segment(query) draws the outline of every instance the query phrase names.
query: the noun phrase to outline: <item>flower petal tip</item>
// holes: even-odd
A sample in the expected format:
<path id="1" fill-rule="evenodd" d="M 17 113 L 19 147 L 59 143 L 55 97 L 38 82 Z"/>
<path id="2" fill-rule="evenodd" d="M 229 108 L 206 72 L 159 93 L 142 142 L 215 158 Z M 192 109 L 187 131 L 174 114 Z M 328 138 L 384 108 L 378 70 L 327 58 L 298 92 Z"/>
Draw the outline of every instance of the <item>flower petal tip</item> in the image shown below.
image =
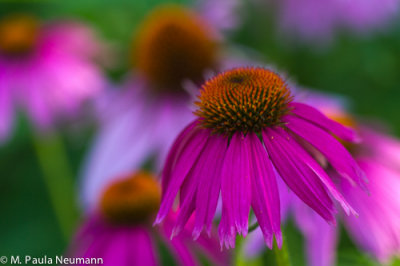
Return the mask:
<path id="1" fill-rule="evenodd" d="M 175 237 L 181 232 L 182 228 L 179 226 L 175 226 L 172 231 L 170 238 L 170 240 L 173 240 L 174 236 Z"/>
<path id="2" fill-rule="evenodd" d="M 157 216 L 154 222 L 153 223 L 153 227 L 158 225 L 164 220 L 165 216 L 157 215 Z"/>
<path id="3" fill-rule="evenodd" d="M 195 228 L 192 233 L 193 240 L 194 240 L 196 241 L 199 237 L 201 233 L 201 229 L 197 228 Z"/>

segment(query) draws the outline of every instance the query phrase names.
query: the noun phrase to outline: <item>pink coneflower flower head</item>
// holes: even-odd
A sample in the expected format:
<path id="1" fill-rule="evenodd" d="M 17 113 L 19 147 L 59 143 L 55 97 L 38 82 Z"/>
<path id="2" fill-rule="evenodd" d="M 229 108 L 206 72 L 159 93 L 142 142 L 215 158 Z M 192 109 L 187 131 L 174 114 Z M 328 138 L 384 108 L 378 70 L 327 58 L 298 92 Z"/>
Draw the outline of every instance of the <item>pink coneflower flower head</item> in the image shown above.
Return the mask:
<path id="1" fill-rule="evenodd" d="M 6 137 L 11 130 L 16 105 L 25 109 L 38 129 L 47 129 L 55 122 L 56 118 L 65 117 L 70 117 L 76 114 L 84 101 L 97 94 L 102 87 L 103 82 L 99 70 L 92 61 L 93 57 L 100 51 L 100 46 L 91 31 L 82 25 L 69 23 L 50 25 L 43 25 L 34 17 L 23 14 L 1 17 L 0 24 L 0 138 Z M 84 52 L 90 50 L 90 54 Z"/>
<path id="2" fill-rule="evenodd" d="M 353 187 L 347 180 L 341 180 L 339 188 L 348 201 L 358 212 L 358 217 L 353 217 L 341 215 L 348 233 L 360 248 L 384 264 L 390 262 L 391 258 L 400 254 L 400 202 L 398 196 L 400 192 L 400 170 L 399 166 L 400 142 L 396 139 L 360 123 L 347 111 L 340 100 L 322 95 L 311 95 L 307 101 L 316 106 L 325 114 L 341 124 L 357 130 L 362 139 L 360 143 L 342 142 L 352 154 L 368 179 L 366 186 L 369 192 L 368 194 L 358 188 Z M 322 223 L 320 218 L 309 208 L 297 200 L 294 205 L 296 220 L 307 242 L 308 263 L 313 266 L 327 265 L 334 265 L 335 257 L 337 230 Z M 337 173 L 328 168 L 328 173 L 333 179 L 338 180 Z"/>
<path id="3" fill-rule="evenodd" d="M 160 223 L 168 213 L 178 192 L 180 191 L 180 211 L 173 235 L 179 232 L 194 211 L 195 213 L 194 239 L 198 236 L 204 227 L 210 230 L 220 193 L 222 200 L 222 213 L 219 229 L 221 243 L 228 247 L 234 247 L 236 234 L 247 235 L 250 208 L 252 208 L 265 238 L 266 244 L 271 248 L 274 234 L 279 246 L 281 243 L 279 193 L 276 178 L 280 177 L 297 196 L 330 223 L 335 223 L 334 215 L 336 210 L 331 197 L 338 201 L 347 213 L 354 212 L 336 188 L 331 180 L 309 151 L 312 148 L 320 151 L 339 173 L 356 184 L 362 184 L 362 173 L 350 154 L 332 135 L 351 141 L 357 139 L 352 131 L 329 119 L 314 108 L 304 104 L 294 102 L 289 86 L 279 75 L 267 69 L 250 67 L 233 69 L 222 73 L 205 82 L 198 97 L 196 114 L 198 118 L 185 128 L 177 138 L 170 151 L 162 174 L 162 200 L 156 223 Z"/>
<path id="4" fill-rule="evenodd" d="M 182 88 L 182 82 L 186 79 L 196 82 L 202 81 L 205 70 L 214 68 L 216 66 L 217 52 L 217 43 L 214 30 L 203 18 L 191 10 L 178 6 L 162 6 L 152 12 L 142 24 L 136 39 L 136 48 L 134 52 L 133 62 L 141 73 L 158 88 L 171 89 L 178 90 Z"/>
<path id="5" fill-rule="evenodd" d="M 208 18 L 207 14 L 176 5 L 159 6 L 149 14 L 141 24 L 133 41 L 132 52 L 132 58 L 133 74 L 124 82 L 123 90 L 106 93 L 100 109 L 101 128 L 93 146 L 83 173 L 84 179 L 83 189 L 86 205 L 90 205 L 95 199 L 97 189 L 107 184 L 108 180 L 116 175 L 139 168 L 152 157 L 156 169 L 160 169 L 176 135 L 194 118 L 190 105 L 190 96 L 188 86 L 183 84 L 201 84 L 207 72 L 214 71 L 223 64 L 220 46 L 222 42 L 219 35 L 217 26 L 214 20 Z M 199 88 L 195 85 L 190 87 Z"/>
<path id="6" fill-rule="evenodd" d="M 120 266 L 127 265 L 160 265 L 159 245 L 165 246 L 179 265 L 199 265 L 194 252 L 201 251 L 215 264 L 219 265 L 228 264 L 227 255 L 218 251 L 218 242 L 212 239 L 203 237 L 197 242 L 193 242 L 190 237 L 184 235 L 171 241 L 166 234 L 170 232 L 171 224 L 175 217 L 172 212 L 160 228 L 152 228 L 151 221 L 159 206 L 161 195 L 159 185 L 152 175 L 145 172 L 139 172 L 116 180 L 105 189 L 100 199 L 98 208 L 84 225 L 71 245 L 68 255 L 75 257 L 90 258 L 102 258 L 104 265 L 116 265 Z"/>

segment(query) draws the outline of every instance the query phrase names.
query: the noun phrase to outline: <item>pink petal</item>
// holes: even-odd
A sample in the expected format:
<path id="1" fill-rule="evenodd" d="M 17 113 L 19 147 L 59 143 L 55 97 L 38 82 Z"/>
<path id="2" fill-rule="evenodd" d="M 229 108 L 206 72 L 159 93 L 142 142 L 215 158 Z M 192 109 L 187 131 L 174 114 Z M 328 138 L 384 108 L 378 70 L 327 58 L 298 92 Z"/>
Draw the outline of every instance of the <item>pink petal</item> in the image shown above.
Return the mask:
<path id="1" fill-rule="evenodd" d="M 157 254 L 156 246 L 152 238 L 148 229 L 144 227 L 137 227 L 130 229 L 128 241 L 126 244 L 131 249 L 127 254 L 128 263 L 125 265 L 151 266 L 155 266 L 160 265 Z M 115 263 L 114 265 L 119 265 Z"/>
<path id="2" fill-rule="evenodd" d="M 221 186 L 222 204 L 223 204 L 221 222 L 219 229 L 219 231 L 221 242 L 225 242 L 225 246 L 232 246 L 236 233 L 246 236 L 248 228 L 248 222 L 251 198 L 251 173 L 249 153 L 249 140 L 240 133 L 232 135 L 225 157 L 222 169 L 222 182 Z"/>
<path id="3" fill-rule="evenodd" d="M 299 159 L 285 149 L 287 148 L 282 145 L 282 141 L 279 137 L 279 133 L 277 133 L 271 129 L 267 128 L 263 133 L 263 139 L 268 152 L 273 163 L 282 178 L 292 191 L 303 201 L 322 216 L 326 220 L 335 225 L 335 220 L 333 215 L 335 211 L 335 209 L 332 201 L 326 192 L 321 182 L 315 174 L 310 169 L 297 160 Z"/>
<path id="4" fill-rule="evenodd" d="M 281 142 L 288 152 L 294 154 L 298 158 L 299 162 L 304 164 L 308 166 L 321 181 L 325 186 L 326 189 L 330 192 L 334 199 L 340 203 L 347 215 L 351 214 L 357 215 L 357 214 L 350 205 L 345 199 L 339 191 L 337 190 L 335 185 L 327 174 L 317 162 L 299 145 L 293 137 L 289 135 L 286 131 L 281 128 L 277 128 L 274 130 L 280 134 L 276 134 L 278 139 L 279 137 Z"/>
<path id="5" fill-rule="evenodd" d="M 162 191 L 166 191 L 167 188 L 170 181 L 171 175 L 172 170 L 176 163 L 176 159 L 179 155 L 177 153 L 180 148 L 182 144 L 182 141 L 186 138 L 189 133 L 190 135 L 194 128 L 198 123 L 198 121 L 196 120 L 188 125 L 178 136 L 171 147 L 170 151 L 168 154 L 164 167 L 162 174 L 163 178 L 162 179 Z M 164 198 L 165 193 L 163 193 L 162 197 Z"/>
<path id="6" fill-rule="evenodd" d="M 273 241 L 273 235 L 275 233 L 279 247 L 282 245 L 282 238 L 280 228 L 280 207 L 279 194 L 275 175 L 272 164 L 268 157 L 268 155 L 259 138 L 253 133 L 249 133 L 245 138 L 249 138 L 250 148 L 250 160 L 252 163 L 251 186 L 252 184 L 252 202 L 251 204 L 261 229 L 264 235 L 266 244 L 272 249 Z"/>
<path id="7" fill-rule="evenodd" d="M 221 176 L 222 166 L 228 143 L 226 138 L 216 135 L 210 136 L 209 140 L 200 157 L 198 163 L 202 165 L 200 170 L 199 168 L 198 178 L 201 178 L 201 182 L 199 182 L 198 187 L 196 205 L 196 219 L 193 234 L 196 240 L 199 236 L 204 225 L 209 233 L 210 232 L 212 223 L 216 209 L 221 187 Z"/>
<path id="8" fill-rule="evenodd" d="M 359 136 L 357 136 L 356 132 L 346 127 L 335 121 L 330 119 L 318 110 L 308 105 L 300 103 L 296 103 L 294 102 L 289 105 L 294 108 L 291 111 L 291 112 L 301 117 L 301 118 L 309 121 L 325 130 L 330 132 L 334 134 L 338 137 L 344 140 L 352 142 L 359 141 Z"/>
<path id="9" fill-rule="evenodd" d="M 281 119 L 288 124 L 285 126 L 311 144 L 324 155 L 333 167 L 344 177 L 350 181 L 359 185 L 365 188 L 365 176 L 351 155 L 333 136 L 303 119 L 288 115 Z"/>
<path id="10" fill-rule="evenodd" d="M 190 133 L 185 136 L 182 140 L 177 150 L 172 163 L 172 167 L 170 172 L 164 173 L 163 179 L 170 180 L 169 184 L 165 191 L 162 192 L 166 195 L 162 199 L 161 205 L 156 219 L 155 224 L 160 223 L 168 213 L 181 186 L 187 176 L 192 168 L 195 164 L 199 156 L 205 145 L 210 134 L 209 130 L 204 129 L 200 128 L 193 128 Z"/>

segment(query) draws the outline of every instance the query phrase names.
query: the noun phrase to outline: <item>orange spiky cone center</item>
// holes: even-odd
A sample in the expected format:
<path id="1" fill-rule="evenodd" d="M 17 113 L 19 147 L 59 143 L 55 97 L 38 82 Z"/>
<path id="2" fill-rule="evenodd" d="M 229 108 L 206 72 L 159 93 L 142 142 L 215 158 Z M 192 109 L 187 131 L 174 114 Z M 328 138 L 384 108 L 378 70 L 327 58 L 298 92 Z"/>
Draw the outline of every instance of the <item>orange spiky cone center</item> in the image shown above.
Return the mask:
<path id="1" fill-rule="evenodd" d="M 19 55 L 29 53 L 34 47 L 37 41 L 39 28 L 39 24 L 37 20 L 33 17 L 28 15 L 14 15 L 3 18 L 0 22 L 0 53 L 7 55 Z"/>
<path id="2" fill-rule="evenodd" d="M 217 50 L 217 44 L 212 36 L 210 28 L 198 17 L 193 12 L 177 6 L 167 6 L 156 10 L 151 14 L 143 24 L 136 39 L 135 44 L 134 61 L 137 67 L 153 84 L 157 88 L 179 90 L 183 81 L 187 79 L 197 82 L 202 80 L 204 71 L 215 66 Z"/>
<path id="3" fill-rule="evenodd" d="M 140 172 L 130 176 L 127 178 L 119 180 L 108 187 L 105 191 L 100 202 L 100 210 L 103 216 L 110 222 L 117 224 L 132 224 L 144 222 L 154 215 L 159 208 L 161 191 L 159 185 L 153 176 L 144 172 Z"/>
<path id="4" fill-rule="evenodd" d="M 279 124 L 281 116 L 289 111 L 288 104 L 292 98 L 290 91 L 283 79 L 275 73 L 269 70 L 262 68 L 237 68 L 218 75 L 208 81 L 203 85 L 196 103 L 198 108 L 195 114 L 200 117 L 201 125 L 206 128 L 210 128 L 215 132 L 230 136 L 236 132 L 242 132 L 245 134 L 248 132 L 260 132 L 263 128 Z"/>

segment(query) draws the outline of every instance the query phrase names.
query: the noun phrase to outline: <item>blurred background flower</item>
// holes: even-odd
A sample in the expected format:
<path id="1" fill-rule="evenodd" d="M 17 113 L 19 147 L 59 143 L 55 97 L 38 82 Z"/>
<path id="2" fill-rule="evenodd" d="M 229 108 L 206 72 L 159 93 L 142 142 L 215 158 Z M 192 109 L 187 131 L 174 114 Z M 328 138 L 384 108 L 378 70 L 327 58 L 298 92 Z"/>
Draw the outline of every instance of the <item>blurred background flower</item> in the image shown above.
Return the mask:
<path id="1" fill-rule="evenodd" d="M 138 34 L 134 34 L 131 55 L 131 65 L 130 74 L 122 81 L 123 85 L 119 91 L 113 90 L 108 91 L 99 99 L 98 110 L 100 122 L 100 131 L 89 154 L 83 170 L 82 181 L 86 205 L 95 200 L 93 191 L 107 184 L 110 177 L 142 166 L 150 161 L 157 170 L 164 162 L 164 158 L 174 139 L 181 129 L 193 118 L 191 104 L 191 96 L 197 93 L 197 88 L 203 81 L 207 73 L 214 72 L 230 63 L 224 55 L 222 30 L 229 28 L 226 20 L 222 25 L 220 20 L 227 16 L 229 12 L 234 12 L 234 6 L 228 1 L 221 6 L 215 6 L 210 3 L 200 11 L 192 10 L 188 7 L 176 5 L 170 5 L 158 7 L 149 14 L 139 26 Z M 218 14 L 220 9 L 226 13 L 220 19 Z M 218 8 L 214 11 L 211 7 Z"/>
<path id="2" fill-rule="evenodd" d="M 33 121 L 34 126 L 41 130 L 48 129 L 56 121 L 67 116 L 77 116 L 79 110 L 85 101 L 96 96 L 104 87 L 104 79 L 100 70 L 93 61 L 102 54 L 101 44 L 94 34 L 91 29 L 82 24 L 75 22 L 60 22 L 54 21 L 46 25 L 32 14 L 15 13 L 2 17 L 0 23 L 0 139 L 8 136 L 14 123 L 15 115 L 17 108 L 23 109 Z"/>
<path id="3" fill-rule="evenodd" d="M 99 200 L 90 212 L 86 213 L 86 221 L 71 244 L 67 255 L 71 257 L 86 258 L 103 258 L 103 265 L 161 265 L 162 248 L 167 249 L 170 257 L 170 264 L 185 265 L 199 265 L 200 263 L 197 253 L 201 252 L 212 265 L 229 265 L 229 253 L 221 251 L 214 231 L 213 236 L 202 236 L 196 241 L 192 241 L 190 231 L 186 231 L 180 236 L 170 241 L 170 236 L 173 222 L 176 220 L 176 216 L 172 211 L 161 227 L 156 228 L 152 227 L 152 222 L 160 204 L 161 190 L 155 176 L 145 172 L 135 172 L 126 176 L 114 177 L 109 186 L 102 191 L 96 191 L 99 195 Z"/>
<path id="4" fill-rule="evenodd" d="M 354 33 L 361 33 L 365 34 L 378 29 L 389 25 L 393 21 L 393 17 L 397 14 L 400 2 L 397 0 L 333 0 L 322 1 L 314 0 L 285 0 L 281 1 L 271 1 L 277 6 L 279 23 L 282 29 L 287 32 L 287 36 L 292 37 L 291 34 L 304 40 L 312 42 L 319 42 L 332 41 L 335 34 L 342 30 Z"/>
<path id="5" fill-rule="evenodd" d="M 366 175 L 369 181 L 367 185 L 369 194 L 365 194 L 362 190 L 353 187 L 347 180 L 343 180 L 340 185 L 342 193 L 349 199 L 349 203 L 358 211 L 358 217 L 349 217 L 339 214 L 344 220 L 344 224 L 350 235 L 360 247 L 383 264 L 389 264 L 394 256 L 400 256 L 400 235 L 399 224 L 400 202 L 398 197 L 400 186 L 399 160 L 400 142 L 386 134 L 375 129 L 373 125 L 366 125 L 351 116 L 341 102 L 326 96 L 316 95 L 310 97 L 310 101 L 328 116 L 344 125 L 352 127 L 359 132 L 362 142 L 357 144 L 344 143 L 355 157 L 359 165 Z M 334 265 L 337 233 L 334 228 L 327 227 L 303 204 L 296 202 L 294 206 L 296 219 L 307 241 L 307 252 L 310 265 Z M 330 174 L 334 179 L 338 180 L 337 174 L 330 170 Z"/>

